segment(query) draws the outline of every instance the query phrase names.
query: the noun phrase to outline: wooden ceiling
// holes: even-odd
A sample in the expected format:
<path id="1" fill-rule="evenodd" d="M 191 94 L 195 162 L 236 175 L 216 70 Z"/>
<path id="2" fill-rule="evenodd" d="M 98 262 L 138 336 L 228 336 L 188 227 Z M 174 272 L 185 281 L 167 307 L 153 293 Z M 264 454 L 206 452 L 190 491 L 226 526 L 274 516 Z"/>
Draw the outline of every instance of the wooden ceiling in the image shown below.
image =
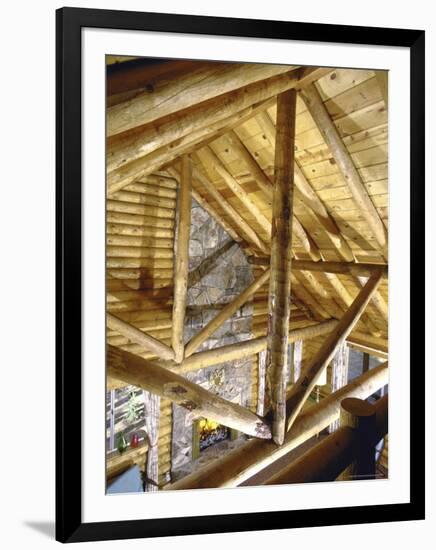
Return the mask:
<path id="1" fill-rule="evenodd" d="M 295 191 L 292 250 L 295 259 L 317 261 L 387 263 L 388 195 L 388 116 L 386 102 L 386 74 L 369 70 L 286 67 L 281 66 L 135 59 L 124 62 L 117 56 L 117 63 L 108 68 L 108 198 L 115 201 L 126 197 L 121 193 L 138 191 L 151 177 L 162 176 L 179 179 L 180 155 L 190 153 L 193 160 L 193 197 L 212 214 L 256 262 L 267 261 L 270 249 L 272 213 L 271 208 L 275 146 L 276 95 L 291 85 L 299 90 L 297 102 L 295 164 Z M 331 273 L 301 269 L 293 271 L 292 292 L 295 304 L 310 317 L 318 319 L 341 318 L 367 280 L 353 273 Z M 358 325 L 359 332 L 373 338 L 387 339 L 388 287 L 387 277 L 381 284 Z"/>

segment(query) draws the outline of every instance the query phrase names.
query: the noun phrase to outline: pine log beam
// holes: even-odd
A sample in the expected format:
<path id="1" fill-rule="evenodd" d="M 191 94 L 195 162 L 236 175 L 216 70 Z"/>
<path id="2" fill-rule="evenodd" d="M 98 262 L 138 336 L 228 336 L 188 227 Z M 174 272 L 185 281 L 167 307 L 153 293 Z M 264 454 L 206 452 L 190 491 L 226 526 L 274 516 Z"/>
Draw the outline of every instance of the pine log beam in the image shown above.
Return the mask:
<path id="1" fill-rule="evenodd" d="M 197 155 L 200 159 L 206 169 L 209 168 L 221 178 L 229 189 L 230 189 L 243 205 L 248 212 L 255 218 L 256 222 L 268 236 L 271 234 L 271 223 L 250 198 L 248 194 L 233 176 L 224 166 L 220 160 L 209 147 L 205 147 L 197 152 Z"/>
<path id="2" fill-rule="evenodd" d="M 339 319 L 343 316 L 344 310 L 337 304 L 336 297 L 329 293 L 324 284 L 320 283 L 316 277 L 310 271 L 296 271 L 292 273 L 293 278 L 297 279 L 302 287 L 305 286 L 307 290 L 314 294 L 317 304 L 318 309 L 321 307 L 327 314 L 328 318 L 332 317 Z"/>
<path id="3" fill-rule="evenodd" d="M 230 224 L 218 213 L 216 209 L 212 207 L 202 195 L 196 190 L 191 188 L 191 194 L 194 199 L 203 209 L 207 211 L 210 216 L 222 227 L 235 242 L 240 243 L 242 247 L 244 243 L 243 240 Z M 169 167 L 168 172 L 173 175 L 176 181 L 180 180 L 179 174 L 174 167 Z"/>
<path id="4" fill-rule="evenodd" d="M 345 286 L 335 274 L 329 273 L 325 273 L 324 275 L 328 280 L 331 286 L 347 309 L 350 307 L 353 301 L 353 297 L 350 294 L 348 290 Z M 370 316 L 365 312 L 361 315 L 361 320 L 365 325 L 369 332 L 373 335 L 378 337 L 381 336 L 381 332 L 379 328 L 375 325 Z"/>
<path id="5" fill-rule="evenodd" d="M 295 183 L 297 190 L 296 195 L 302 202 L 302 203 L 312 211 L 316 219 L 326 233 L 328 237 L 342 258 L 348 262 L 354 261 L 354 255 L 346 240 L 343 236 L 334 219 L 329 213 L 321 200 L 313 189 L 295 160 Z"/>
<path id="6" fill-rule="evenodd" d="M 268 269 L 231 302 L 224 307 L 218 315 L 214 318 L 190 340 L 185 349 L 185 357 L 189 357 L 197 350 L 199 346 L 213 334 L 220 327 L 241 307 L 253 296 L 253 294 L 267 282 L 270 276 L 270 270 Z"/>
<path id="7" fill-rule="evenodd" d="M 297 237 L 306 253 L 310 256 L 311 260 L 316 262 L 322 260 L 322 256 L 320 251 L 318 247 L 315 242 L 310 235 L 304 228 L 298 219 L 294 214 L 292 222 L 292 229 Z"/>
<path id="8" fill-rule="evenodd" d="M 369 195 L 349 153 L 334 124 L 314 84 L 312 84 L 299 91 L 308 109 L 324 138 L 349 188 L 357 207 L 361 212 L 372 231 L 376 240 L 380 247 L 385 258 L 387 257 L 387 232 L 380 216 Z"/>
<path id="9" fill-rule="evenodd" d="M 224 133 L 264 109 L 269 101 L 273 103 L 277 94 L 296 86 L 301 86 L 318 79 L 326 73 L 326 69 L 309 67 L 296 70 L 236 90 L 170 116 L 146 125 L 138 130 L 117 136 L 114 140 L 109 140 L 107 159 L 108 166 L 111 167 L 118 164 L 119 168 L 115 171 L 110 167 L 107 179 L 107 185 L 110 192 L 118 190 L 143 175 L 152 173 L 167 162 L 173 161 L 179 155 L 192 152 L 195 146 L 207 140 L 218 137 L 219 132 L 225 128 Z M 238 119 L 230 122 L 231 117 Z"/>
<path id="10" fill-rule="evenodd" d="M 357 348 L 361 348 L 361 350 L 376 356 L 386 359 L 388 355 L 388 342 L 386 339 L 378 337 L 377 338 L 365 333 L 360 331 L 355 330 L 348 336 L 347 340 L 349 344 Z"/>
<path id="11" fill-rule="evenodd" d="M 326 273 L 341 274 L 348 274 L 356 276 L 364 276 L 369 277 L 375 272 L 381 271 L 383 276 L 386 277 L 388 268 L 387 264 L 352 263 L 338 262 L 329 261 L 315 262 L 304 260 L 294 260 L 292 268 L 296 270 L 314 271 Z"/>
<path id="12" fill-rule="evenodd" d="M 259 337 L 252 339 L 209 350 L 202 352 L 198 352 L 184 359 L 177 371 L 183 374 L 201 369 L 209 366 L 231 361 L 238 360 L 249 357 L 267 349 L 267 337 Z M 309 339 L 331 332 L 338 324 L 338 320 L 330 320 L 299 329 L 294 329 L 289 331 L 288 343 Z"/>
<path id="13" fill-rule="evenodd" d="M 163 359 L 169 360 L 173 360 L 175 356 L 173 350 L 166 345 L 132 325 L 120 319 L 111 313 L 107 313 L 106 317 L 107 319 L 107 326 L 112 330 L 114 330 L 121 334 L 130 340 L 136 343 L 157 356 Z"/>
<path id="14" fill-rule="evenodd" d="M 206 390 L 200 386 L 191 382 L 183 377 L 141 357 L 112 346 L 108 346 L 107 353 L 107 368 L 109 376 L 136 386 L 167 399 L 192 412 L 196 415 L 212 419 L 220 423 L 249 435 L 268 440 L 271 436 L 269 427 L 255 414 L 241 406 L 228 401 Z"/>
<path id="15" fill-rule="evenodd" d="M 332 317 L 324 308 L 321 304 L 305 287 L 295 275 L 293 272 L 291 279 L 292 288 L 293 288 L 292 292 L 296 294 L 298 298 L 310 307 L 313 313 L 316 320 L 329 319 Z"/>
<path id="16" fill-rule="evenodd" d="M 255 64 L 241 63 L 199 62 L 194 69 L 164 82 L 158 82 L 154 85 L 150 83 L 147 89 L 135 97 L 108 109 L 107 118 L 107 135 L 112 136 L 152 122 L 189 108 L 201 103 L 250 85 L 290 71 L 294 67 L 282 65 Z"/>
<path id="17" fill-rule="evenodd" d="M 341 428 L 278 472 L 265 481 L 264 485 L 273 485 L 299 483 L 310 483 L 334 481 L 349 464 L 359 456 L 359 433 L 347 426 Z M 378 401 L 373 405 L 369 405 L 375 416 L 375 425 L 371 440 L 368 444 L 374 452 L 374 445 L 386 435 L 388 427 L 388 401 L 387 396 Z"/>
<path id="18" fill-rule="evenodd" d="M 276 133 L 275 124 L 272 119 L 267 110 L 264 110 L 256 115 L 256 118 L 260 127 L 261 127 L 271 146 L 274 151 L 275 148 L 275 141 Z"/>
<path id="19" fill-rule="evenodd" d="M 182 363 L 184 352 L 184 327 L 187 298 L 187 291 L 189 271 L 189 246 L 191 211 L 192 160 L 185 154 L 181 160 L 181 164 L 180 191 L 178 203 L 178 213 L 177 232 L 175 244 L 174 288 L 172 339 L 172 345 L 174 352 L 176 363 Z"/>
<path id="20" fill-rule="evenodd" d="M 319 376 L 323 370 L 333 358 L 336 349 L 348 336 L 360 318 L 371 298 L 382 280 L 382 272 L 376 271 L 369 279 L 365 286 L 358 295 L 342 318 L 337 326 L 328 337 L 305 369 L 303 375 L 292 388 L 291 393 L 287 401 L 287 414 L 288 418 L 287 429 L 289 431 L 314 387 Z"/>
<path id="21" fill-rule="evenodd" d="M 355 276 L 369 277 L 376 271 L 382 270 L 383 276 L 386 277 L 388 270 L 388 265 L 381 263 L 374 264 L 368 263 L 363 263 L 324 261 L 317 262 L 309 260 L 304 260 L 294 259 L 292 263 L 292 270 L 298 270 L 311 271 L 336 274 L 349 274 Z M 247 258 L 249 262 L 255 265 L 270 266 L 270 261 L 269 257 L 251 257 Z"/>
<path id="22" fill-rule="evenodd" d="M 163 361 L 155 361 L 159 366 L 173 371 L 179 374 L 185 374 L 199 370 L 206 367 L 219 364 L 230 361 L 243 359 L 254 355 L 267 349 L 267 338 L 266 336 L 215 348 L 202 352 L 197 352 L 187 358 L 185 358 L 181 364 L 177 364 L 173 360 Z M 337 326 L 338 322 L 335 318 L 312 325 L 306 327 L 290 330 L 288 343 L 299 342 L 330 333 Z M 108 389 L 114 389 L 126 385 L 108 377 Z"/>
<path id="23" fill-rule="evenodd" d="M 119 168 L 110 170 L 107 176 L 107 186 L 110 193 L 115 192 L 136 180 L 150 175 L 183 154 L 191 153 L 223 135 L 233 128 L 238 126 L 275 103 L 275 97 L 268 100 L 254 104 L 228 117 L 220 118 L 216 123 L 200 128 L 177 139 L 145 155 L 141 155 L 140 141 L 136 142 L 132 137 L 126 138 L 125 143 L 117 143 L 112 146 L 112 155 L 108 155 L 108 168 L 112 167 L 119 163 Z"/>
<path id="24" fill-rule="evenodd" d="M 286 382 L 290 307 L 291 281 L 294 176 L 293 166 L 294 162 L 296 111 L 296 90 L 290 90 L 277 97 L 277 116 L 273 198 L 272 211 L 271 253 L 270 267 L 271 271 L 269 289 L 269 311 L 266 377 L 266 406 L 272 410 L 272 434 L 275 444 L 280 445 L 284 442 L 286 419 Z"/>
<path id="25" fill-rule="evenodd" d="M 347 384 L 349 371 L 349 347 L 347 341 L 344 341 L 337 349 L 331 364 L 331 392 L 335 392 Z M 340 422 L 336 421 L 328 427 L 329 434 L 337 430 Z"/>
<path id="26" fill-rule="evenodd" d="M 193 172 L 194 179 L 202 185 L 208 193 L 220 206 L 239 229 L 246 240 L 258 250 L 261 252 L 269 254 L 269 247 L 263 242 L 252 228 L 232 206 L 228 202 L 219 192 L 211 182 L 198 169 L 194 167 Z"/>
<path id="27" fill-rule="evenodd" d="M 388 383 L 388 362 L 378 366 L 357 378 L 337 392 L 331 394 L 299 416 L 290 431 L 286 434 L 283 446 L 277 446 L 272 442 L 249 441 L 240 447 L 180 480 L 167 486 L 165 490 L 174 490 L 221 487 L 236 487 L 320 432 L 339 417 L 341 401 L 348 397 L 367 398 Z"/>
<path id="28" fill-rule="evenodd" d="M 294 70 L 260 81 L 239 88 L 230 92 L 199 103 L 191 107 L 154 121 L 133 130 L 109 138 L 107 163 L 109 172 L 125 163 L 130 162 L 150 153 L 202 128 L 207 129 L 218 122 L 260 102 L 267 100 L 286 90 L 293 88 L 301 81 L 300 75 L 310 76 L 317 73 L 318 69 L 308 68 L 303 71 Z"/>
<path id="29" fill-rule="evenodd" d="M 107 70 L 107 96 L 121 95 L 127 92 L 140 90 L 141 91 L 155 87 L 158 82 L 171 80 L 193 70 L 198 65 L 198 61 L 185 60 L 161 61 L 151 64 L 149 59 L 139 58 L 133 63 L 118 65 Z"/>
<path id="30" fill-rule="evenodd" d="M 242 203 L 247 211 L 255 218 L 257 224 L 262 227 L 263 231 L 269 235 L 271 235 L 272 224 L 250 198 L 246 192 L 242 187 L 223 165 L 219 159 L 210 148 L 207 147 L 197 152 L 197 155 L 203 163 L 204 167 L 210 166 L 224 181 L 228 187 Z M 321 259 L 321 254 L 316 244 L 294 215 L 292 219 L 293 230 L 305 250 L 313 260 L 317 261 Z"/>
<path id="31" fill-rule="evenodd" d="M 388 319 L 388 307 L 386 302 L 381 294 L 377 290 L 374 294 L 371 301 L 372 305 L 377 309 L 384 320 L 387 321 Z M 367 281 L 367 276 L 357 276 L 356 282 L 363 288 Z"/>
<path id="32" fill-rule="evenodd" d="M 380 89 L 385 105 L 386 109 L 388 109 L 388 71 L 386 70 L 376 70 L 375 73 L 376 79 Z"/>
<path id="33" fill-rule="evenodd" d="M 248 170 L 255 180 L 257 184 L 267 198 L 268 199 L 268 203 L 271 207 L 273 192 L 273 185 L 269 178 L 258 164 L 242 141 L 234 130 L 233 130 L 224 136 L 227 143 L 237 154 L 239 158 L 241 158 Z"/>
<path id="34" fill-rule="evenodd" d="M 326 233 L 333 245 L 341 256 L 346 261 L 354 261 L 354 255 L 346 240 L 343 236 L 334 219 L 329 213 L 321 200 L 313 189 L 299 166 L 297 161 L 295 161 L 294 169 L 295 173 L 295 198 L 302 202 L 309 210 Z M 257 115 L 267 136 L 273 147 L 275 143 L 275 125 L 271 118 L 265 109 Z"/>

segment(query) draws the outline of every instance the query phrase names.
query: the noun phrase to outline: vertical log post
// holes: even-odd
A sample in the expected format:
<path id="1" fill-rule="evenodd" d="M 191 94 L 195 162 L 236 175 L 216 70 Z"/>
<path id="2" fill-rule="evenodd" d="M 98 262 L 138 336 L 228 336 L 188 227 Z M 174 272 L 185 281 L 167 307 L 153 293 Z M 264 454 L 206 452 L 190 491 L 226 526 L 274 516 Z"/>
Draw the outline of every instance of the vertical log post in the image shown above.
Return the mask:
<path id="1" fill-rule="evenodd" d="M 149 447 L 146 460 L 145 471 L 145 477 L 144 490 L 147 492 L 155 492 L 158 490 L 159 472 L 158 440 L 159 434 L 160 412 L 160 396 L 145 390 L 143 392 L 145 416 L 145 427 L 148 437 L 148 441 Z"/>
<path id="2" fill-rule="evenodd" d="M 258 390 L 257 409 L 256 411 L 257 415 L 263 417 L 265 414 L 265 387 L 266 365 L 266 352 L 267 351 L 263 350 L 258 353 L 257 357 L 258 363 Z"/>
<path id="3" fill-rule="evenodd" d="M 291 285 L 292 233 L 294 178 L 294 165 L 296 97 L 296 90 L 291 90 L 279 95 L 277 99 L 277 116 L 275 158 L 275 168 L 272 216 L 271 253 L 271 274 L 269 290 L 269 317 L 268 340 L 267 379 L 267 394 L 271 407 L 273 417 L 272 426 L 272 435 L 276 444 L 280 445 L 284 442 L 286 417 L 286 377 Z"/>
<path id="4" fill-rule="evenodd" d="M 184 356 L 184 325 L 187 296 L 187 289 L 189 265 L 189 243 L 191 211 L 191 197 L 192 163 L 190 157 L 184 154 L 181 164 L 180 190 L 178 207 L 179 211 L 177 234 L 175 246 L 174 287 L 173 317 L 172 338 L 172 345 L 177 363 L 181 363 Z"/>
<path id="5" fill-rule="evenodd" d="M 347 385 L 348 381 L 349 359 L 349 348 L 346 340 L 338 347 L 332 362 L 332 370 L 331 393 L 335 392 Z M 339 421 L 337 418 L 328 428 L 329 433 L 336 431 L 339 427 Z"/>
<path id="6" fill-rule="evenodd" d="M 297 340 L 293 343 L 292 364 L 291 362 L 290 377 L 291 377 L 290 381 L 292 384 L 296 383 L 301 373 L 302 362 L 303 346 L 303 340 Z"/>
<path id="7" fill-rule="evenodd" d="M 348 426 L 356 430 L 359 434 L 357 446 L 357 454 L 358 458 L 343 471 L 339 479 L 346 480 L 374 479 L 375 473 L 375 449 L 371 442 L 376 431 L 376 409 L 369 402 L 355 398 L 346 398 L 341 403 L 341 407 L 340 420 L 341 426 Z"/>

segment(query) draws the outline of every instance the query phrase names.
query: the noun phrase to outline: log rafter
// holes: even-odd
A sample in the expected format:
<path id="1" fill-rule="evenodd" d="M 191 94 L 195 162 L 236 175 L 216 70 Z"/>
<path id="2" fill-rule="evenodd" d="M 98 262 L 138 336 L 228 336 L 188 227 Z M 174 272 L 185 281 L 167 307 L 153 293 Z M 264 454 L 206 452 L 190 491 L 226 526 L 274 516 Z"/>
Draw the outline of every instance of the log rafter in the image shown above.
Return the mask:
<path id="1" fill-rule="evenodd" d="M 118 189 L 132 181 L 128 176 L 131 164 L 136 163 L 133 178 L 143 174 L 150 163 L 149 159 L 144 163 L 141 159 L 166 147 L 178 140 L 183 140 L 192 133 L 199 132 L 203 135 L 188 139 L 189 147 L 210 135 L 210 127 L 217 124 L 223 126 L 220 122 L 231 117 L 264 101 L 273 98 L 279 93 L 298 86 L 304 85 L 315 80 L 324 73 L 326 69 L 303 68 L 299 70 L 291 71 L 254 83 L 192 107 L 165 118 L 161 121 L 151 122 L 139 131 L 135 131 L 126 141 L 122 141 L 109 147 L 108 154 L 109 166 L 118 165 L 117 169 L 109 173 L 108 180 L 108 187 L 111 192 Z M 159 162 L 163 164 L 162 157 Z M 184 149 L 183 153 L 189 152 Z"/>
<path id="2" fill-rule="evenodd" d="M 227 426 L 262 439 L 271 439 L 271 433 L 267 424 L 258 416 L 241 406 L 226 400 L 206 390 L 200 386 L 173 372 L 161 367 L 157 364 L 133 354 L 112 346 L 108 346 L 107 358 L 108 374 L 117 379 L 139 387 L 168 399 L 198 416 L 204 416 L 215 420 Z"/>
<path id="3" fill-rule="evenodd" d="M 271 140 L 271 129 L 280 126 L 280 116 L 276 126 L 266 108 L 271 112 L 275 97 L 271 91 L 290 72 L 279 70 L 277 75 L 259 81 L 263 91 L 259 96 L 250 83 L 244 87 L 244 92 L 250 99 L 230 90 L 223 97 L 228 102 L 219 114 L 207 110 L 213 105 L 216 89 L 210 88 L 211 98 L 205 97 L 204 105 L 193 97 L 180 96 L 164 116 L 160 110 L 148 110 L 149 121 L 140 128 L 130 128 L 124 136 L 120 135 L 109 141 L 110 152 L 116 155 L 110 157 L 108 180 L 110 195 L 111 228 L 108 232 L 108 266 L 115 277 L 131 279 L 153 267 L 150 277 L 156 277 L 171 286 L 171 273 L 175 268 L 174 301 L 168 300 L 167 305 L 173 306 L 175 333 L 171 334 L 172 326 L 156 334 L 167 343 L 172 338 L 173 349 L 134 326 L 124 322 L 123 332 L 112 325 L 118 345 L 142 354 L 139 345 L 161 358 L 151 362 L 138 356 L 126 357 L 128 351 L 116 350 L 121 362 L 129 365 L 128 369 L 112 360 L 111 367 L 112 375 L 119 366 L 125 378 L 134 379 L 131 369 L 138 377 L 135 382 L 151 385 L 146 377 L 166 379 L 169 373 L 185 374 L 210 365 L 240 357 L 247 357 L 266 348 L 271 334 L 281 332 L 287 342 L 292 341 L 292 330 L 269 330 L 266 337 L 202 352 L 197 351 L 199 346 L 248 299 L 267 282 L 270 272 L 266 271 L 247 289 L 231 303 L 226 305 L 221 312 L 188 343 L 185 350 L 176 322 L 183 330 L 183 318 L 175 312 L 178 307 L 184 312 L 186 303 L 178 298 L 176 279 L 182 280 L 184 271 L 177 264 L 177 253 L 173 262 L 164 238 L 171 240 L 169 232 L 173 231 L 169 214 L 175 201 L 172 195 L 158 193 L 156 186 L 138 183 L 140 179 L 159 177 L 170 172 L 174 182 L 183 182 L 186 170 L 178 171 L 174 162 L 194 152 L 196 159 L 206 158 L 206 162 L 220 179 L 206 177 L 209 171 L 193 168 L 194 189 L 190 193 L 252 257 L 262 268 L 270 265 L 274 276 L 274 261 L 266 257 L 270 252 L 269 236 L 272 232 L 272 246 L 277 218 L 274 214 L 272 224 L 266 211 L 271 205 L 276 189 L 271 182 L 271 163 L 267 166 L 268 139 L 277 150 L 279 140 L 274 136 Z M 321 362 L 325 365 L 335 339 L 341 343 L 347 338 L 358 346 L 369 346 L 386 334 L 379 319 L 376 324 L 364 309 L 370 301 L 383 320 L 387 320 L 387 304 L 382 296 L 386 286 L 379 292 L 377 287 L 387 272 L 387 264 L 360 264 L 355 259 L 374 256 L 373 249 L 362 247 L 366 254 L 358 255 L 354 238 L 344 229 L 343 235 L 339 227 L 344 227 L 340 215 L 333 217 L 324 204 L 324 200 L 333 214 L 335 207 L 330 206 L 330 194 L 322 195 L 315 180 L 308 181 L 298 161 L 294 159 L 290 165 L 295 174 L 294 202 L 301 217 L 294 217 L 290 229 L 301 243 L 304 253 L 297 249 L 297 254 L 291 252 L 293 273 L 289 267 L 288 279 L 292 282 L 292 293 L 297 301 L 304 303 L 308 321 L 327 320 L 309 328 L 314 330 L 313 336 L 318 335 L 315 327 L 328 327 L 319 333 L 330 333 L 321 349 L 311 362 L 287 399 L 288 427 L 292 433 L 300 419 L 299 412 L 310 388 L 318 374 Z M 296 87 L 305 100 L 309 113 L 303 112 L 303 119 L 315 118 L 307 99 L 313 89 L 318 94 L 314 82 L 329 70 L 298 69 L 288 78 L 295 79 L 294 83 L 279 93 L 279 97 L 296 94 Z M 387 234 L 377 208 L 380 204 L 367 197 L 373 204 L 373 211 L 358 190 L 353 195 L 353 201 L 367 207 L 363 219 L 370 227 L 385 258 L 387 254 Z M 144 241 L 134 227 L 143 215 L 156 217 L 159 221 L 159 244 L 154 245 L 147 229 Z M 126 293 L 110 302 L 110 311 L 128 311 L 129 307 L 144 307 L 147 297 L 141 303 Z M 221 160 L 221 148 L 224 141 L 238 156 L 247 172 L 243 173 Z M 131 94 L 123 92 L 117 97 L 113 96 L 114 113 L 121 103 L 135 102 L 141 94 L 137 90 Z M 332 149 L 337 137 L 341 141 L 349 161 L 353 163 L 351 145 L 347 150 L 342 139 L 336 129 L 337 136 L 328 138 L 324 132 L 325 150 Z M 264 130 L 268 137 L 250 135 L 250 128 L 256 128 L 256 122 L 247 122 L 254 116 L 268 123 Z M 277 444 L 288 440 L 288 436 L 277 427 L 277 413 L 270 428 Z M 266 324 L 263 303 L 265 292 L 262 288 L 259 300 L 254 300 L 260 304 L 256 327 Z M 207 396 L 197 396 L 198 385 L 191 389 L 201 403 L 200 414 L 208 415 L 208 405 L 201 400 Z M 343 150 L 332 154 L 343 173 L 348 159 L 337 161 Z M 147 132 L 158 134 L 157 127 L 162 131 L 155 142 L 146 141 Z M 387 105 L 386 75 L 381 75 L 381 85 Z M 355 291 L 350 281 L 363 288 L 355 300 L 352 296 Z M 242 420 L 244 413 L 233 411 L 241 422 L 246 422 L 245 433 L 249 422 L 248 417 Z M 143 119 L 132 117 L 133 126 L 144 124 Z M 307 321 L 297 313 L 294 326 Z M 203 118 L 197 116 L 204 106 L 208 115 Z M 281 318 L 282 324 L 289 323 L 289 312 Z M 284 403 L 284 399 L 274 396 L 271 401 Z M 357 186 L 353 171 L 350 187 Z M 127 306 L 128 300 L 137 301 L 137 306 Z M 325 258 L 342 258 L 343 261 L 326 261 Z M 368 230 L 364 227 L 365 237 L 372 243 L 373 236 L 366 237 Z M 320 99 L 332 125 L 334 124 L 324 104 Z M 311 231 L 316 222 L 321 230 Z M 282 375 L 285 361 L 279 361 Z M 137 311 L 138 318 L 149 313 Z M 148 203 L 140 193 L 150 196 Z M 381 356 L 388 354 L 387 349 L 380 351 Z M 114 354 L 116 349 L 110 348 L 109 355 Z M 358 333 L 366 328 L 369 334 Z M 197 75 L 191 81 L 195 87 Z M 291 303 L 289 291 L 287 305 Z M 186 284 L 183 293 L 186 301 Z M 368 133 L 368 143 L 373 139 Z M 174 82 L 175 90 L 180 83 Z M 312 155 L 308 148 L 307 158 Z M 339 107 L 343 98 L 338 98 Z M 346 278 L 337 278 L 343 273 Z M 136 323 L 134 314 L 131 321 Z M 344 315 L 345 306 L 349 308 Z M 246 122 L 246 126 L 237 128 Z M 212 204 L 207 203 L 212 197 Z M 146 319 L 152 318 L 153 312 Z"/>
<path id="4" fill-rule="evenodd" d="M 186 357 L 180 365 L 173 360 L 159 360 L 153 362 L 162 367 L 180 374 L 186 374 L 192 372 L 211 366 L 220 364 L 227 361 L 238 360 L 252 356 L 266 350 L 267 346 L 267 337 L 263 336 L 232 344 L 218 347 L 206 351 L 193 353 L 190 357 Z M 337 325 L 338 321 L 335 318 L 301 328 L 296 328 L 289 331 L 289 343 L 305 340 L 327 334 L 333 330 Z M 110 379 L 110 390 L 123 384 Z"/>
<path id="5" fill-rule="evenodd" d="M 174 352 L 170 347 L 132 325 L 110 313 L 107 313 L 107 325 L 110 329 L 114 330 L 136 343 L 160 357 L 169 360 L 175 359 Z"/>
<path id="6" fill-rule="evenodd" d="M 184 327 L 187 297 L 187 292 L 189 268 L 189 245 L 191 210 L 192 160 L 186 155 L 182 157 L 181 164 L 180 192 L 178 203 L 178 220 L 177 235 L 175 245 L 174 299 L 173 310 L 172 344 L 176 362 L 180 363 L 183 359 L 184 351 Z"/>
<path id="7" fill-rule="evenodd" d="M 314 83 L 304 87 L 300 90 L 300 94 L 326 142 L 351 191 L 354 200 L 361 211 L 382 251 L 383 255 L 387 258 L 387 232 L 378 212 L 371 199 L 364 185 L 352 159 L 329 114 Z"/>
<path id="8" fill-rule="evenodd" d="M 148 89 L 134 98 L 108 109 L 108 126 L 107 130 L 109 136 L 121 133 L 146 124 L 196 105 L 213 98 L 254 83 L 292 70 L 294 68 L 288 66 L 238 63 L 233 64 L 223 63 L 201 62 L 194 69 L 184 74 L 180 74 L 178 78 L 170 80 L 157 87 L 149 83 Z"/>
<path id="9" fill-rule="evenodd" d="M 141 156 L 124 164 L 108 173 L 107 179 L 108 193 L 111 194 L 128 185 L 138 179 L 146 177 L 172 162 L 179 156 L 183 154 L 190 154 L 226 133 L 233 128 L 243 123 L 273 104 L 273 99 L 269 99 L 252 105 L 228 117 L 220 119 L 216 122 L 208 126 L 202 127 L 173 141 L 167 145 L 162 146 L 146 155 Z"/>
<path id="10" fill-rule="evenodd" d="M 193 354 L 198 347 L 206 340 L 227 320 L 242 306 L 252 297 L 254 293 L 266 283 L 270 276 L 270 270 L 268 269 L 231 302 L 224 307 L 218 315 L 214 318 L 189 341 L 185 349 L 185 356 L 188 357 Z"/>
<path id="11" fill-rule="evenodd" d="M 369 279 L 367 283 L 342 318 L 336 328 L 327 338 L 319 350 L 315 355 L 306 368 L 303 374 L 292 389 L 291 394 L 287 402 L 288 423 L 287 426 L 288 431 L 292 426 L 300 411 L 315 385 L 318 378 L 321 373 L 331 360 L 338 345 L 347 338 L 361 316 L 371 298 L 381 281 L 382 277 L 382 272 L 375 272 Z"/>

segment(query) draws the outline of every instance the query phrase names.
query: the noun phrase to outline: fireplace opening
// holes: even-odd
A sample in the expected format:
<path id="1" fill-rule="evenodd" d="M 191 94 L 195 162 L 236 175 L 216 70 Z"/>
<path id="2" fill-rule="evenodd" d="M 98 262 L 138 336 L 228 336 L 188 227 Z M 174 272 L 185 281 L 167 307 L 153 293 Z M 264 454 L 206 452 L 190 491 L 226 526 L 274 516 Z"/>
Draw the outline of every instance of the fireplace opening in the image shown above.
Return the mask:
<path id="1" fill-rule="evenodd" d="M 198 425 L 199 431 L 199 448 L 200 452 L 214 444 L 224 440 L 229 437 L 229 429 L 225 426 L 214 421 L 204 418 L 199 421 Z"/>
<path id="2" fill-rule="evenodd" d="M 213 420 L 205 418 L 200 418 L 195 421 L 193 427 L 193 444 L 192 449 L 193 459 L 198 458 L 201 452 L 210 447 L 227 439 L 233 440 L 237 438 L 238 432 L 223 425 Z"/>

